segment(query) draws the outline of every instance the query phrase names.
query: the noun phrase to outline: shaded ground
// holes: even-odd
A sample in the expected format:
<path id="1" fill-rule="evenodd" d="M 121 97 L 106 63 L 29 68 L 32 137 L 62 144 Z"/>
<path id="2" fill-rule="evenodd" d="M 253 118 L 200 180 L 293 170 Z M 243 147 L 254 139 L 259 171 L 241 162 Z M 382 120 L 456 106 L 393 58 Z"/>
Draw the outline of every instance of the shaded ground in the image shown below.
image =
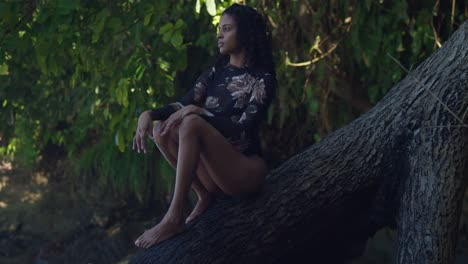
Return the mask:
<path id="1" fill-rule="evenodd" d="M 162 212 L 166 209 L 145 209 L 130 205 L 127 201 L 120 201 L 107 194 L 103 194 L 89 187 L 82 190 L 71 189 L 71 185 L 63 175 L 55 177 L 41 173 L 24 170 L 14 169 L 7 163 L 1 163 L 0 168 L 0 263 L 33 263 L 37 264 L 60 263 L 128 263 L 129 257 L 138 251 L 133 242 L 143 231 L 158 222 L 156 218 L 157 212 Z M 371 239 L 367 246 L 366 253 L 359 259 L 352 262 L 352 264 L 394 263 L 396 248 L 396 232 L 384 229 L 378 232 L 375 237 Z M 468 263 L 467 251 L 468 247 L 468 192 L 465 196 L 465 203 L 460 231 L 461 237 L 457 254 L 457 264 Z"/>
<path id="2" fill-rule="evenodd" d="M 157 219 L 151 218 L 156 214 L 140 208 L 133 213 L 126 203 L 113 200 L 90 190 L 84 195 L 83 191 L 71 190 L 65 180 L 51 182 L 45 175 L 17 169 L 13 170 L 9 164 L 3 164 L 0 168 L 0 263 L 126 263 L 129 255 L 137 251 L 132 241 Z"/>

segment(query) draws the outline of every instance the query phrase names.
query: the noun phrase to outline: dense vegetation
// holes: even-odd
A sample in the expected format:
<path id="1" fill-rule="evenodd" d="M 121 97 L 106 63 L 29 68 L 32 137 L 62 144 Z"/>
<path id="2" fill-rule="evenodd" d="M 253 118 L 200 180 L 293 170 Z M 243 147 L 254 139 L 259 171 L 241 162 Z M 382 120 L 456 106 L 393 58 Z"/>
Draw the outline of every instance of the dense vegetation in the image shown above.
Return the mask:
<path id="1" fill-rule="evenodd" d="M 121 197 L 135 197 L 143 203 L 151 199 L 162 199 L 172 183 L 173 171 L 152 144 L 152 153 L 145 156 L 134 153 L 130 148 L 139 113 L 147 109 L 158 107 L 174 100 L 185 93 L 200 72 L 211 64 L 216 51 L 216 27 L 221 11 L 235 1 L 199 0 L 195 1 L 145 0 L 111 1 L 46 0 L 36 1 L 5 0 L 0 2 L 0 155 L 18 165 L 35 167 L 39 164 L 55 164 L 59 159 L 70 165 L 76 184 L 97 183 Z M 468 2 L 464 0 L 386 1 L 382 0 L 350 1 L 341 0 L 323 1 L 245 1 L 266 16 L 273 33 L 279 90 L 262 130 L 264 147 L 269 164 L 274 167 L 282 161 L 357 117 L 378 102 L 406 73 L 391 57 L 397 58 L 409 70 L 435 51 L 468 16 Z"/>

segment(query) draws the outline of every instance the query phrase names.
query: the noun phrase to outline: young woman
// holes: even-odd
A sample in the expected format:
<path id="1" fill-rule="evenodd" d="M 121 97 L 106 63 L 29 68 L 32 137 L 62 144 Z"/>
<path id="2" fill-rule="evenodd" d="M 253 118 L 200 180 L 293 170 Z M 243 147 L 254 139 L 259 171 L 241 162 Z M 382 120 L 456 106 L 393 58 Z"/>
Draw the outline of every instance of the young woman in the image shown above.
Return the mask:
<path id="1" fill-rule="evenodd" d="M 256 192 L 261 188 L 268 170 L 262 155 L 258 132 L 259 124 L 265 119 L 267 110 L 273 98 L 276 84 L 275 72 L 271 44 L 271 35 L 262 16 L 250 7 L 234 4 L 224 11 L 219 24 L 219 31 L 217 35 L 219 52 L 215 66 L 202 74 L 193 87 L 179 102 L 169 104 L 159 109 L 146 111 L 140 115 L 137 129 L 133 142 L 133 149 L 146 154 L 145 136 L 149 135 L 167 160 L 176 170 L 175 190 L 170 207 L 160 223 L 143 233 L 135 242 L 137 246 L 146 248 L 165 240 L 184 230 L 185 224 L 198 216 L 205 211 L 216 197 L 229 196 L 240 196 Z M 183 204 L 191 187 L 195 190 L 199 199 L 193 211 L 184 222 L 183 216 Z M 153 128 L 152 120 L 163 120 Z"/>

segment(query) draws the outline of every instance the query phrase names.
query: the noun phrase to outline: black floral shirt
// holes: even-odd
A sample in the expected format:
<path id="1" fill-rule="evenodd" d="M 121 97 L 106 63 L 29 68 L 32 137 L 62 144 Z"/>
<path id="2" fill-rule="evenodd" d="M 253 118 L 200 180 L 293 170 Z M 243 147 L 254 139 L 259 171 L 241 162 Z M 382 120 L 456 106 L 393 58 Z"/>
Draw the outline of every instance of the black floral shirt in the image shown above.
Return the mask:
<path id="1" fill-rule="evenodd" d="M 169 104 L 161 108 L 152 110 L 152 120 L 165 120 L 173 113 L 185 106 L 192 104 L 204 108 L 204 112 L 200 115 L 232 143 L 235 148 L 246 155 L 262 155 L 258 131 L 259 126 L 265 118 L 269 106 L 273 98 L 276 82 L 275 78 L 272 74 L 257 70 L 257 71 L 247 68 L 239 68 L 229 64 L 225 66 L 212 68 L 201 75 L 187 94 L 177 102 Z"/>

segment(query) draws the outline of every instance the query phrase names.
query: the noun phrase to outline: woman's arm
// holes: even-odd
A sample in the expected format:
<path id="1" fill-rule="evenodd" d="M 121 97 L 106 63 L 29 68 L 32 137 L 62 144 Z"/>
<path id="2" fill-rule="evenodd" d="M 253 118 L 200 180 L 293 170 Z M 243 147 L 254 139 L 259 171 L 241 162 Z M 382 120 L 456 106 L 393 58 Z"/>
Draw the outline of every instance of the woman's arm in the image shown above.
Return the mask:
<path id="1" fill-rule="evenodd" d="M 186 106 L 193 105 L 202 106 L 206 98 L 206 90 L 210 81 L 213 77 L 215 72 L 215 67 L 209 70 L 204 72 L 196 81 L 194 85 L 188 92 L 188 93 L 177 102 L 171 103 L 167 105 L 157 109 L 150 110 L 152 120 L 165 120 L 174 113 Z"/>
<path id="2" fill-rule="evenodd" d="M 132 149 L 137 150 L 139 154 L 141 152 L 139 151 L 147 152 L 146 147 L 146 135 L 147 135 L 151 138 L 153 138 L 152 131 L 152 124 L 151 115 L 150 111 L 146 111 L 141 114 L 140 115 L 138 121 L 137 130 L 133 139 L 133 144 Z"/>
<path id="3" fill-rule="evenodd" d="M 198 115 L 206 111 L 202 108 L 194 105 L 187 105 L 189 106 L 185 106 L 175 113 L 170 116 L 160 127 L 161 135 L 165 134 L 178 124 L 180 124 L 183 119 L 187 116 L 191 114 L 198 114 Z"/>
<path id="4" fill-rule="evenodd" d="M 220 131 L 224 135 L 240 135 L 242 132 L 251 130 L 258 126 L 267 114 L 267 110 L 273 99 L 275 90 L 276 82 L 275 78 L 269 74 L 265 74 L 255 85 L 248 103 L 238 122 L 234 121 L 229 117 L 201 114 L 201 116 Z"/>

